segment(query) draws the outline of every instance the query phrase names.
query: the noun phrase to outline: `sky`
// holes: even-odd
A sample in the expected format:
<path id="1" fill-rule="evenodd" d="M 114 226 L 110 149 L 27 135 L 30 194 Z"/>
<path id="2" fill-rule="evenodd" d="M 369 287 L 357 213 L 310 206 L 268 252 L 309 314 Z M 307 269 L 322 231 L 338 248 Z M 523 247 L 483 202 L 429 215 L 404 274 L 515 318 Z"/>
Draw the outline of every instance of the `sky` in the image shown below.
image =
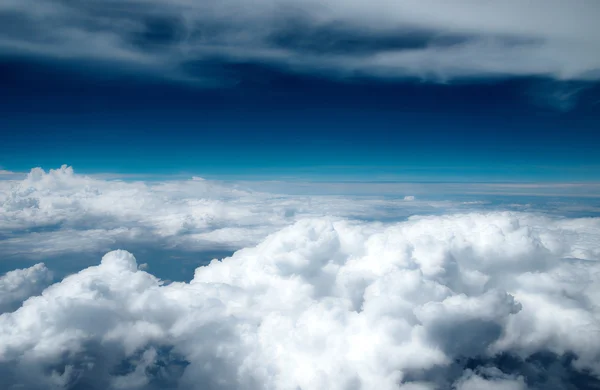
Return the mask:
<path id="1" fill-rule="evenodd" d="M 458 5 L 381 2 L 378 7 L 332 0 L 319 5 L 310 1 L 257 2 L 252 8 L 237 2 L 142 1 L 73 3 L 31 0 L 5 2 L 0 8 L 0 120 L 0 167 L 6 171 L 27 172 L 36 165 L 47 169 L 70 165 L 85 173 L 156 174 L 169 175 L 185 173 L 214 178 L 231 177 L 417 181 L 598 181 L 599 176 L 600 66 L 596 17 L 600 12 L 596 1 L 578 1 L 574 7 L 556 0 L 546 6 L 539 3 L 461 1 Z"/>
<path id="2" fill-rule="evenodd" d="M 600 388 L 600 8 L 597 0 L 457 0 L 318 0 L 1 0 L 0 5 L 0 389 L 17 390 L 591 390 Z"/>

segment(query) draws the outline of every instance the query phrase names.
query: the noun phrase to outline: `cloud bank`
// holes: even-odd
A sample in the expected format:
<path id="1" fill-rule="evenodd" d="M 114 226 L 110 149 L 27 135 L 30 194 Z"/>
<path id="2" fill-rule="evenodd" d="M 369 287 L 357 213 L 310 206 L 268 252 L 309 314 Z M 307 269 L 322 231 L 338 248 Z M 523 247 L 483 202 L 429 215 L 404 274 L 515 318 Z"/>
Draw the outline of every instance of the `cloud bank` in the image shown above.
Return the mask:
<path id="1" fill-rule="evenodd" d="M 363 76 L 387 78 L 416 78 L 439 82 L 468 78 L 522 76 L 537 76 L 560 80 L 597 80 L 600 76 L 600 47 L 598 42 L 600 6 L 594 0 L 558 1 L 484 1 L 466 0 L 450 3 L 440 0 L 426 2 L 377 0 L 373 2 L 332 0 L 320 1 L 307 0 L 255 1 L 251 4 L 237 0 L 213 1 L 167 0 L 94 0 L 82 2 L 39 0 L 4 0 L 0 6 L 0 53 L 5 56 L 27 56 L 117 64 L 136 73 L 163 75 L 173 79 L 207 85 L 236 80 L 236 66 L 257 65 L 273 67 L 284 71 L 325 75 L 336 78 Z"/>
<path id="2" fill-rule="evenodd" d="M 0 259 L 14 263 L 24 259 L 46 262 L 0 275 L 0 387 L 10 389 L 398 389 L 592 389 L 600 385 L 600 218 L 571 218 L 545 212 L 500 211 L 486 201 L 427 201 L 421 192 L 407 192 L 388 198 L 323 195 L 285 195 L 256 191 L 235 183 L 220 183 L 195 177 L 190 180 L 135 182 L 108 180 L 75 174 L 71 167 L 47 171 L 36 168 L 20 181 L 0 181 Z M 182 250 L 192 254 L 215 248 L 227 248 L 235 253 L 197 268 L 190 282 L 162 281 L 148 254 L 164 255 L 167 267 L 180 267 L 181 260 L 168 255 Z M 62 258 L 70 258 L 78 271 L 50 286 L 54 269 Z M 99 265 L 89 266 L 83 257 L 112 249 L 125 246 L 137 255 L 121 250 L 106 252 Z M 518 210 L 537 210 L 533 207 L 514 207 Z"/>
<path id="3" fill-rule="evenodd" d="M 112 180 L 76 174 L 70 166 L 46 171 L 36 167 L 21 180 L 0 180 L 0 256 L 15 265 L 2 268 L 0 272 L 32 265 L 37 262 L 69 257 L 69 273 L 95 263 L 98 257 L 112 249 L 127 249 L 140 255 L 155 253 L 158 260 L 163 255 L 185 256 L 200 252 L 206 253 L 206 261 L 215 256 L 221 257 L 244 247 L 255 245 L 271 233 L 303 219 L 322 217 L 356 220 L 377 224 L 401 221 L 413 215 L 434 215 L 475 211 L 507 210 L 567 216 L 600 215 L 598 201 L 593 198 L 575 201 L 557 196 L 594 196 L 597 184 L 492 184 L 346 183 L 225 182 L 202 180 L 133 181 Z M 494 194 L 513 197 L 499 202 L 494 201 Z M 88 265 L 77 265 L 85 252 Z M 21 260 L 28 260 L 27 266 L 16 264 Z M 532 199 L 524 195 L 537 195 L 545 195 Z"/>
<path id="4" fill-rule="evenodd" d="M 379 197 L 354 198 L 346 196 L 285 195 L 256 191 L 237 185 L 197 179 L 156 182 L 127 182 L 115 180 L 106 180 L 76 174 L 71 167 L 64 166 L 47 172 L 35 167 L 22 181 L 0 181 L 0 254 L 6 257 L 23 257 L 43 261 L 49 255 L 78 254 L 84 251 L 106 251 L 123 247 L 168 248 L 175 250 L 192 251 L 221 248 L 231 250 L 254 245 L 271 233 L 304 218 L 327 216 L 334 218 L 370 220 L 399 220 L 416 213 L 436 213 L 461 208 L 461 203 L 424 201 L 405 202 L 400 199 L 386 199 Z"/>
<path id="5" fill-rule="evenodd" d="M 70 276 L 25 301 L 18 310 L 0 315 L 0 376 L 5 388 L 132 389 L 373 389 L 559 389 L 594 388 L 600 379 L 600 220 L 553 218 L 525 213 L 493 212 L 419 217 L 388 225 L 329 218 L 305 218 L 268 236 L 258 244 L 238 251 L 232 256 L 197 268 L 192 282 L 167 284 L 139 268 L 133 254 L 123 251 L 108 252 L 99 264 Z"/>

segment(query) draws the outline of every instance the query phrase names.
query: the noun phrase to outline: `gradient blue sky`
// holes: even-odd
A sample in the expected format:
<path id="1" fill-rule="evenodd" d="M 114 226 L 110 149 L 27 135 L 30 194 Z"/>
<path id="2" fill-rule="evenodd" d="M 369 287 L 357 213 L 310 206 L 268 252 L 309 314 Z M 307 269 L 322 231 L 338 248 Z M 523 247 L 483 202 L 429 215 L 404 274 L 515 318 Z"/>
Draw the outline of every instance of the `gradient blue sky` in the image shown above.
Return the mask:
<path id="1" fill-rule="evenodd" d="M 43 18 L 38 31 L 28 31 L 13 21 L 0 29 L 13 45 L 0 42 L 0 169 L 24 172 L 34 166 L 54 168 L 67 163 L 79 172 L 154 173 L 162 175 L 188 173 L 209 177 L 286 178 L 429 181 L 600 181 L 600 90 L 594 61 L 584 58 L 571 60 L 588 67 L 573 75 L 571 63 L 555 69 L 531 69 L 530 62 L 540 60 L 516 53 L 515 61 L 523 59 L 523 68 L 491 71 L 469 56 L 461 63 L 425 71 L 426 77 L 404 63 L 397 64 L 402 73 L 382 76 L 380 69 L 366 66 L 357 72 L 339 74 L 334 65 L 310 64 L 300 70 L 255 56 L 184 58 L 177 65 L 177 73 L 166 66 L 150 70 L 136 62 L 112 63 L 110 47 L 102 55 L 72 54 L 81 47 L 56 38 L 45 53 L 32 49 L 47 27 Z M 357 26 L 346 25 L 344 29 L 315 27 L 308 17 L 292 19 L 297 22 L 279 26 L 270 34 L 269 45 L 320 59 L 338 58 L 340 52 L 350 58 L 375 58 L 382 53 L 427 50 L 433 47 L 444 53 L 479 42 L 482 36 L 506 39 L 497 47 L 499 51 L 525 44 L 505 32 L 515 27 L 501 25 L 499 31 L 453 31 L 443 26 L 366 33 Z M 133 36 L 110 30 L 136 44 L 136 53 L 166 59 L 174 46 L 179 47 L 184 23 L 179 19 L 147 15 L 132 8 L 116 14 L 100 3 L 96 3 L 95 14 L 106 12 L 110 21 L 127 17 L 144 21 L 143 33 Z M 105 26 L 92 18 L 73 23 L 88 35 Z M 584 40 L 566 30 L 565 35 L 577 42 Z M 25 18 L 32 17 L 27 11 L 11 9 Z M 263 41 L 249 52 L 264 50 Z M 253 21 L 237 22 L 245 29 Z M 550 34 L 543 44 L 554 45 Z M 569 54 L 556 52 L 556 58 Z"/>

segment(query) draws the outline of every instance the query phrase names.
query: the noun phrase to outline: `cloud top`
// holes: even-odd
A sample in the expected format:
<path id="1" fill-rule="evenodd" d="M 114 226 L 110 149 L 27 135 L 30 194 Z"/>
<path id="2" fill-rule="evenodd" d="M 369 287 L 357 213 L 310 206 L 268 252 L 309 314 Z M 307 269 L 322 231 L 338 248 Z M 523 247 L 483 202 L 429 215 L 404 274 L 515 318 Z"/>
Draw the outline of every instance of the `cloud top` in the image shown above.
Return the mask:
<path id="1" fill-rule="evenodd" d="M 303 219 L 269 236 L 257 245 L 237 251 L 234 255 L 198 268 L 191 283 L 166 283 L 138 268 L 134 255 L 121 250 L 106 254 L 99 265 L 83 270 L 46 289 L 40 296 L 29 298 L 20 309 L 0 316 L 0 369 L 4 382 L 34 389 L 51 387 L 81 388 L 90 383 L 109 389 L 183 388 L 190 389 L 317 389 L 380 388 L 433 389 L 437 388 L 546 389 L 573 386 L 569 372 L 582 376 L 590 383 L 598 383 L 600 368 L 599 256 L 596 248 L 599 226 L 597 219 L 551 219 L 534 215 L 504 212 L 418 217 L 387 226 L 330 218 Z M 574 259 L 576 253 L 588 253 L 588 261 Z"/>
<path id="2" fill-rule="evenodd" d="M 405 202 L 401 200 L 372 197 L 358 199 L 344 196 L 308 195 L 288 195 L 250 190 L 245 186 L 198 179 L 145 182 L 127 182 L 116 180 L 107 180 L 76 174 L 72 167 L 64 166 L 47 172 L 39 168 L 32 169 L 25 179 L 18 181 L 0 181 L 0 254 L 42 259 L 46 256 L 116 249 L 115 245 L 177 248 L 181 250 L 196 250 L 220 248 L 235 249 L 256 244 L 270 233 L 304 218 L 327 216 L 337 218 L 372 220 L 380 218 L 401 219 L 416 212 L 429 213 L 452 207 L 448 202 Z"/>
<path id="3" fill-rule="evenodd" d="M 593 202 L 579 205 L 555 203 L 551 198 L 546 205 L 531 203 L 508 205 L 480 201 L 483 195 L 467 195 L 471 202 L 430 200 L 440 192 L 493 192 L 499 189 L 511 192 L 545 190 L 535 187 L 486 184 L 474 185 L 460 184 L 421 186 L 416 184 L 389 186 L 387 194 L 417 193 L 417 196 L 372 196 L 387 189 L 376 183 L 358 183 L 368 196 L 326 195 L 329 187 L 321 184 L 301 187 L 310 190 L 303 194 L 289 195 L 278 193 L 287 190 L 293 192 L 293 184 L 283 183 L 227 183 L 208 180 L 131 181 L 107 180 L 75 173 L 70 166 L 48 171 L 35 167 L 23 180 L 0 181 L 0 254 L 8 259 L 26 259 L 38 262 L 60 257 L 89 255 L 86 261 L 93 261 L 109 250 L 123 248 L 133 251 L 148 250 L 163 252 L 167 250 L 191 253 L 206 251 L 230 251 L 257 244 L 269 234 L 303 219 L 323 217 L 366 221 L 373 224 L 400 221 L 414 215 L 436 215 L 446 213 L 463 213 L 475 210 L 497 210 L 501 208 L 522 211 L 550 212 L 561 215 L 578 215 L 597 212 Z M 575 193 L 593 193 L 594 186 L 566 185 L 566 189 Z M 593 257 L 595 252 L 585 254 L 582 248 L 581 257 Z M 153 259 L 144 259 L 152 265 Z"/>
<path id="4" fill-rule="evenodd" d="M 53 278 L 52 274 L 42 262 L 29 268 L 13 270 L 0 277 L 0 313 L 16 310 L 28 297 L 41 293 L 43 289 L 49 285 Z"/>

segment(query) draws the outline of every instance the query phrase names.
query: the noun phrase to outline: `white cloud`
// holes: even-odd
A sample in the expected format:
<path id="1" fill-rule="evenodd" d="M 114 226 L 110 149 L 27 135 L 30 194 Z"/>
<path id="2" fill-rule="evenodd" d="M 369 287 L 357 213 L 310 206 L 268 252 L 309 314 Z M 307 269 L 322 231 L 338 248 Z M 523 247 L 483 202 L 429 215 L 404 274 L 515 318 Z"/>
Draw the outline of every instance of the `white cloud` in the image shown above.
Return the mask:
<path id="1" fill-rule="evenodd" d="M 18 311 L 0 316 L 0 371 L 8 384 L 21 384 L 26 388 L 48 388 L 52 383 L 74 389 L 89 382 L 106 389 L 160 388 L 169 386 L 190 389 L 220 388 L 251 389 L 390 389 L 479 388 L 504 389 L 545 388 L 563 388 L 569 384 L 560 373 L 570 369 L 593 380 L 600 377 L 600 254 L 598 247 L 600 220 L 592 218 L 568 219 L 522 213 L 494 212 L 417 217 L 389 225 L 332 218 L 305 218 L 226 258 L 198 268 L 191 283 L 164 283 L 139 268 L 132 254 L 122 251 L 106 253 L 100 265 L 83 270 L 46 289 L 41 296 L 29 298 Z M 540 354 L 561 370 L 547 369 L 535 358 Z M 496 357 L 504 356 L 519 364 L 503 365 Z M 547 382 L 531 375 L 542 369 Z M 578 357 L 571 362 L 563 358 L 571 353 Z M 586 254 L 587 260 L 572 259 L 577 254 Z"/>
<path id="2" fill-rule="evenodd" d="M 47 172 L 35 167 L 23 181 L 0 181 L 0 254 L 41 258 L 54 254 L 111 249 L 116 245 L 141 244 L 148 246 L 175 247 L 185 250 L 220 248 L 236 249 L 256 243 L 272 232 L 302 218 L 324 216 L 339 218 L 369 219 L 390 218 L 398 220 L 417 212 L 434 212 L 453 207 L 451 202 L 403 202 L 397 199 L 365 198 L 352 198 L 344 196 L 284 195 L 250 190 L 233 183 L 228 184 L 205 180 L 182 180 L 138 182 L 111 181 L 75 174 L 71 167 L 64 166 Z"/>
<path id="3" fill-rule="evenodd" d="M 223 182 L 207 180 L 132 181 L 108 180 L 77 174 L 68 166 L 46 172 L 36 167 L 22 180 L 0 181 L 0 254 L 5 257 L 43 261 L 55 256 L 93 254 L 95 258 L 106 251 L 119 248 L 160 250 L 173 249 L 190 253 L 199 251 L 234 250 L 257 244 L 269 234 L 302 219 L 326 216 L 335 219 L 350 219 L 388 223 L 402 220 L 416 214 L 424 215 L 507 208 L 517 211 L 552 211 L 558 214 L 594 212 L 593 203 L 537 205 L 494 205 L 481 201 L 479 193 L 527 193 L 540 191 L 543 195 L 548 188 L 523 184 L 519 185 L 489 184 L 431 184 L 393 183 L 383 186 L 376 183 L 355 183 L 340 190 L 325 183 L 293 183 Z M 594 186 L 561 184 L 548 187 L 574 193 L 593 192 Z M 427 199 L 444 193 L 457 194 L 461 191 L 475 195 L 465 195 L 458 201 L 432 201 Z M 583 246 L 579 257 L 594 257 Z M 419 194 L 402 198 L 398 193 Z M 345 192 L 360 194 L 356 196 L 341 195 Z M 277 194 L 286 190 L 295 195 Z M 465 196 L 474 200 L 464 202 Z M 392 196 L 373 196 L 384 193 Z"/>
<path id="4" fill-rule="evenodd" d="M 0 277 L 0 313 L 2 313 L 16 309 L 29 297 L 40 293 L 49 285 L 52 280 L 52 274 L 42 262 L 29 268 L 11 271 Z"/>
<path id="5" fill-rule="evenodd" d="M 15 54 L 116 62 L 141 72 L 145 71 L 181 80 L 215 84 L 215 73 L 208 63 L 217 59 L 227 62 L 272 64 L 295 72 L 316 72 L 345 77 L 356 73 L 379 77 L 416 77 L 442 82 L 457 78 L 509 76 L 540 76 L 563 80 L 597 80 L 600 76 L 600 46 L 596 38 L 600 33 L 597 21 L 599 6 L 594 0 L 560 1 L 485 1 L 463 0 L 450 4 L 440 0 L 426 2 L 378 0 L 373 2 L 332 0 L 320 1 L 307 0 L 255 1 L 251 7 L 239 0 L 207 1 L 126 0 L 117 5 L 112 1 L 73 2 L 36 0 L 8 0 L 0 4 L 0 17 L 16 19 L 22 23 L 2 23 L 0 49 L 5 55 Z M 191 63 L 195 64 L 193 73 L 184 69 Z"/>

